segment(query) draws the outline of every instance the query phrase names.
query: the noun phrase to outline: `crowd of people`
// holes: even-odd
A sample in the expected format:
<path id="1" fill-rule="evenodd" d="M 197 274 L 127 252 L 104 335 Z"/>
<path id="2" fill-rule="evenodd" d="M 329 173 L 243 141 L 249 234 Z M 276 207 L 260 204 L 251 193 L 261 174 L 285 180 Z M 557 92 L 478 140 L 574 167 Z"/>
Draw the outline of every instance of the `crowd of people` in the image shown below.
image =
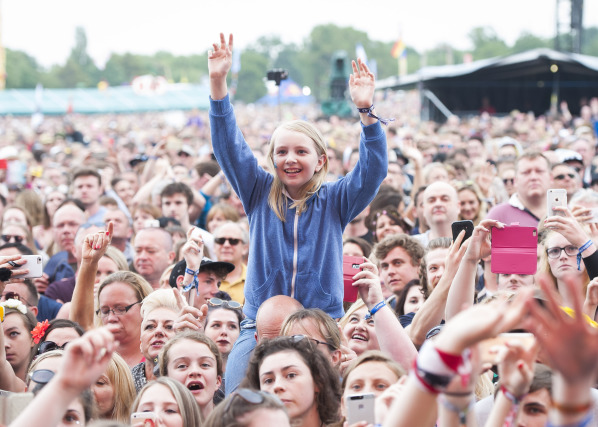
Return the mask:
<path id="1" fill-rule="evenodd" d="M 578 118 L 570 115 L 565 102 L 558 113 L 541 116 L 518 112 L 503 116 L 450 117 L 443 125 L 417 121 L 417 101 L 408 94 L 376 93 L 374 75 L 361 60 L 354 61 L 347 89 L 357 112 L 355 118 L 321 118 L 313 107 L 284 107 L 285 121 L 277 125 L 278 110 L 233 103 L 226 83 L 232 62 L 233 38 L 222 35 L 209 53 L 210 111 L 201 112 L 47 118 L 33 126 L 23 118 L 2 117 L 0 160 L 0 317 L 0 425 L 21 426 L 326 426 L 597 426 L 598 322 L 598 99 L 587 100 Z M 565 189 L 566 203 L 553 207 L 547 200 L 548 189 Z M 344 257 L 359 257 L 358 272 L 347 278 L 343 271 Z M 502 252 L 495 252 L 499 232 L 516 232 Z M 43 273 L 35 275 L 31 257 L 43 266 Z M 348 298 L 348 287 L 358 290 L 356 299 Z M 468 234 L 454 226 L 471 223 Z"/>

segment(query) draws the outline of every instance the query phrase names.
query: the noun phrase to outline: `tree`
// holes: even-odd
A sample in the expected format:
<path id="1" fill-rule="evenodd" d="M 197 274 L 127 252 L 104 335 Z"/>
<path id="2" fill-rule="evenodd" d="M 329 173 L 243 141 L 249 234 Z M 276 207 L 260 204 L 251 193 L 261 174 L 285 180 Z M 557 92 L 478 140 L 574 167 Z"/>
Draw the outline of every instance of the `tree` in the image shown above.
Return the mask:
<path id="1" fill-rule="evenodd" d="M 266 77 L 266 71 L 269 65 L 267 57 L 253 50 L 245 50 L 241 56 L 241 62 L 242 66 L 239 77 L 235 98 L 248 103 L 253 102 L 265 95 L 267 92 L 264 81 Z"/>
<path id="2" fill-rule="evenodd" d="M 511 49 L 511 53 L 518 53 L 533 49 L 540 48 L 553 48 L 553 42 L 548 39 L 538 37 L 526 31 L 521 33 Z"/>
<path id="3" fill-rule="evenodd" d="M 35 59 L 24 52 L 10 49 L 6 49 L 6 88 L 34 88 L 40 80 L 40 68 Z"/>
<path id="4" fill-rule="evenodd" d="M 473 45 L 473 56 L 474 60 L 489 58 L 499 56 L 504 56 L 509 54 L 509 49 L 505 42 L 499 38 L 493 29 L 489 27 L 476 27 L 469 32 L 468 36 Z"/>

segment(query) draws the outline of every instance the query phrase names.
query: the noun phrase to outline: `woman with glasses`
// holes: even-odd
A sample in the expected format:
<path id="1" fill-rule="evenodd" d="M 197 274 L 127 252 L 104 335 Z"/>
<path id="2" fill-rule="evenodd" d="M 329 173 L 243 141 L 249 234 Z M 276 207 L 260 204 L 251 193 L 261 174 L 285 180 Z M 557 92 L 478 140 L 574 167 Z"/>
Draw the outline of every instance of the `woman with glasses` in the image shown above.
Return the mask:
<path id="1" fill-rule="evenodd" d="M 576 282 L 576 287 L 581 295 L 586 295 L 586 289 L 589 281 L 598 276 L 598 254 L 596 246 L 591 237 L 581 224 L 573 217 L 568 208 L 559 207 L 553 208 L 560 214 L 547 217 L 541 224 L 540 232 L 542 247 L 540 262 L 540 268 L 550 276 L 559 291 L 563 304 L 568 307 L 572 307 L 573 297 L 564 282 L 571 281 Z M 594 320 L 596 307 L 590 317 Z M 596 230 L 595 226 L 587 230 Z"/>
<path id="2" fill-rule="evenodd" d="M 265 392 L 244 388 L 236 390 L 219 405 L 215 409 L 206 420 L 203 424 L 203 427 L 227 427 L 231 426 L 242 427 L 273 426 L 282 427 L 290 427 L 290 421 L 284 404 L 275 396 Z"/>
<path id="3" fill-rule="evenodd" d="M 333 366 L 322 352 L 316 350 L 316 345 L 306 336 L 301 335 L 290 337 L 279 337 L 261 342 L 256 346 L 248 367 L 246 376 L 240 387 L 244 387 L 264 391 L 277 396 L 284 404 L 288 412 L 292 425 L 300 427 L 319 427 L 337 423 L 340 419 L 340 388 L 338 371 Z"/>
<path id="4" fill-rule="evenodd" d="M 31 232 L 29 228 L 23 224 L 11 222 L 5 222 L 2 227 L 0 236 L 1 244 L 15 243 L 22 244 L 28 247 L 34 254 L 38 254 L 37 248 L 35 243 Z"/>
<path id="5" fill-rule="evenodd" d="M 207 336 L 217 345 L 223 360 L 223 370 L 225 372 L 228 356 L 235 342 L 239 336 L 240 330 L 240 324 L 244 317 L 241 304 L 235 301 L 228 301 L 217 298 L 211 298 L 208 302 L 208 312 L 204 329 Z M 224 390 L 223 385 L 220 389 Z"/>

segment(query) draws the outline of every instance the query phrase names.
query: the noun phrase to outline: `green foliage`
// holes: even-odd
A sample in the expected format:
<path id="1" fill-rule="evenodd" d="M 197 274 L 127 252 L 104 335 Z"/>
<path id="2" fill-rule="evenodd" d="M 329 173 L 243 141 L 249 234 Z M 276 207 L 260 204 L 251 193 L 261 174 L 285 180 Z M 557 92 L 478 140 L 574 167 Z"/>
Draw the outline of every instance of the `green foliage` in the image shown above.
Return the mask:
<path id="1" fill-rule="evenodd" d="M 38 64 L 34 58 L 21 51 L 14 51 L 10 49 L 6 49 L 6 88 L 34 88 L 40 80 L 40 73 Z"/>
<path id="2" fill-rule="evenodd" d="M 371 40 L 366 32 L 349 27 L 340 27 L 333 24 L 315 26 L 301 44 L 285 44 L 278 35 L 268 35 L 258 39 L 242 52 L 236 99 L 252 103 L 266 93 L 265 81 L 267 70 L 274 68 L 284 68 L 299 86 L 309 86 L 314 96 L 320 101 L 328 99 L 330 95 L 330 78 L 332 55 L 335 51 L 344 50 L 347 54 L 348 62 L 356 57 L 355 47 L 358 42 L 362 44 L 370 61 L 374 59 L 377 64 L 377 78 L 381 79 L 398 74 L 398 60 L 390 56 L 394 41 L 386 42 Z M 135 76 L 147 74 L 164 76 L 171 82 L 183 82 L 198 83 L 207 77 L 207 54 L 176 56 L 168 52 L 158 52 L 153 55 L 121 54 L 112 54 L 100 71 L 87 52 L 87 36 L 82 28 L 76 29 L 73 49 L 64 64 L 54 66 L 47 70 L 42 69 L 33 58 L 23 52 L 7 49 L 7 88 L 33 88 L 39 82 L 50 88 L 81 87 L 94 87 L 101 80 L 106 80 L 112 86 L 130 83 Z M 423 65 L 431 66 L 462 63 L 466 52 L 471 53 L 474 60 L 507 55 L 541 47 L 554 48 L 554 40 L 541 38 L 524 31 L 510 48 L 490 27 L 477 27 L 470 31 L 471 50 L 462 51 L 445 42 L 424 52 L 418 52 L 407 45 L 407 61 L 409 74 L 415 72 Z M 598 56 L 598 27 L 584 28 L 583 54 Z"/>

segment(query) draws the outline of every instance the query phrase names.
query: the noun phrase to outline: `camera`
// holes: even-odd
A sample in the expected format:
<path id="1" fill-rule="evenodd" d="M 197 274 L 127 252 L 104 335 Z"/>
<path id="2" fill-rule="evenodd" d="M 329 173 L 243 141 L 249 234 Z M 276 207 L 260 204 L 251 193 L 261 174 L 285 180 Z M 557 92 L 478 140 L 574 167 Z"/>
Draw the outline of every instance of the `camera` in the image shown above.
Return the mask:
<path id="1" fill-rule="evenodd" d="M 286 80 L 288 77 L 288 71 L 284 69 L 272 69 L 267 72 L 267 79 L 270 81 L 275 81 L 276 85 L 279 86 L 282 80 Z"/>

